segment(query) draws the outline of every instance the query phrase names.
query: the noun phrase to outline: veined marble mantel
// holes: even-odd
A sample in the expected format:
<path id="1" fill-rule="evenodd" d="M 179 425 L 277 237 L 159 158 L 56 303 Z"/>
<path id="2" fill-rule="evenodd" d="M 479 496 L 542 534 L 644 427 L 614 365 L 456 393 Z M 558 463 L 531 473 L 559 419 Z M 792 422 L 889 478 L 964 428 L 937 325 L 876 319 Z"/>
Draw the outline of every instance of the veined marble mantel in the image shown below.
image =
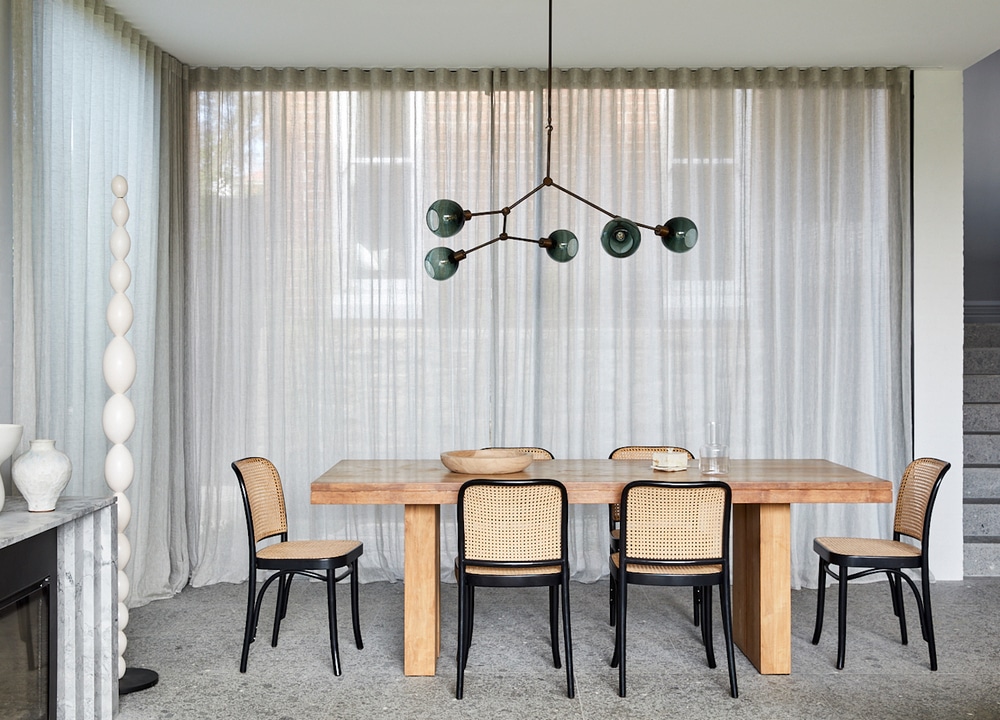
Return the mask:
<path id="1" fill-rule="evenodd" d="M 30 513 L 23 498 L 8 497 L 0 514 L 0 549 L 55 528 L 57 532 L 57 578 L 53 580 L 56 590 L 58 613 L 58 630 L 57 717 L 69 720 L 76 718 L 110 719 L 117 715 L 118 706 L 117 531 L 117 506 L 114 496 L 99 498 L 61 497 L 53 512 Z"/>

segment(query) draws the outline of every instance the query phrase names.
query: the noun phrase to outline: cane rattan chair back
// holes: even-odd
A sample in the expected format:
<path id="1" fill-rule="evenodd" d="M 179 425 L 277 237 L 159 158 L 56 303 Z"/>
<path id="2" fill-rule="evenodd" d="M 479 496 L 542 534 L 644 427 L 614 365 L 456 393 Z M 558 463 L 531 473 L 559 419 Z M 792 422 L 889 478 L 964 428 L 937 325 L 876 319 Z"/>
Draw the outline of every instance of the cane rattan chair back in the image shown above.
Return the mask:
<path id="1" fill-rule="evenodd" d="M 654 453 L 668 451 L 682 451 L 687 453 L 689 460 L 695 459 L 693 453 L 685 448 L 677 446 L 643 446 L 636 445 L 619 447 L 608 456 L 612 460 L 652 460 Z M 609 504 L 609 523 L 613 538 L 616 534 L 619 518 L 619 507 L 618 503 Z"/>
<path id="2" fill-rule="evenodd" d="M 828 576 L 838 582 L 838 647 L 836 667 L 842 670 L 845 656 L 847 585 L 850 580 L 884 572 L 888 579 L 894 614 L 899 618 L 902 644 L 908 643 L 903 600 L 902 583 L 908 584 L 914 594 L 923 638 L 928 644 L 931 671 L 937 669 L 936 647 L 931 609 L 929 561 L 929 539 L 932 510 L 941 483 L 951 464 L 935 458 L 920 458 L 911 462 L 904 472 L 897 495 L 892 539 L 836 537 L 819 537 L 814 539 L 813 548 L 819 557 L 819 575 L 816 623 L 812 643 L 818 644 L 821 636 L 825 603 L 826 580 Z M 907 573 L 905 569 L 920 569 L 921 591 Z M 847 568 L 864 568 L 851 573 Z M 917 542 L 903 541 L 903 536 Z"/>
<path id="3" fill-rule="evenodd" d="M 561 594 L 568 695 L 571 699 L 575 693 L 569 608 L 569 569 L 567 545 L 567 525 L 568 505 L 565 487 L 555 480 L 505 480 L 478 479 L 465 482 L 460 489 L 458 499 L 458 556 L 456 560 L 456 575 L 459 587 L 459 619 L 456 696 L 460 700 L 464 692 L 464 673 L 472 640 L 475 586 L 502 587 L 549 586 L 550 636 L 554 665 L 561 668 L 558 640 L 559 599 Z"/>
<path id="4" fill-rule="evenodd" d="M 661 446 L 631 445 L 617 448 L 608 457 L 612 460 L 648 460 L 652 461 L 654 453 L 668 451 L 682 451 L 687 453 L 689 460 L 695 459 L 693 453 L 685 448 L 677 446 Z M 618 551 L 620 509 L 618 503 L 611 503 L 608 507 L 610 542 L 610 552 L 614 553 Z M 613 626 L 616 621 L 615 596 L 612 584 L 609 596 L 609 624 Z M 700 591 L 696 586 L 693 591 L 693 616 L 695 624 L 699 624 L 699 614 Z"/>
<path id="5" fill-rule="evenodd" d="M 503 450 L 516 450 L 532 456 L 534 460 L 551 460 L 555 458 L 552 453 L 544 448 L 531 446 L 520 446 L 516 447 L 504 446 L 497 446 L 495 447 L 487 447 L 481 449 L 488 450 L 500 449 Z"/>
<path id="6" fill-rule="evenodd" d="M 358 590 L 357 561 L 363 552 L 363 543 L 353 540 L 288 540 L 288 523 L 281 481 L 276 468 L 269 460 L 261 457 L 249 457 L 231 463 L 241 489 L 247 525 L 249 546 L 249 569 L 247 607 L 240 671 L 246 672 L 250 644 L 255 640 L 261 606 L 265 592 L 274 580 L 278 582 L 278 587 L 271 645 L 276 646 L 281 622 L 287 611 L 287 604 L 292 578 L 298 574 L 324 581 L 327 585 L 328 619 L 333 669 L 336 676 L 341 674 L 337 633 L 335 584 L 350 576 L 353 631 L 357 648 L 363 648 L 358 611 Z M 274 572 L 256 589 L 258 570 Z M 261 541 L 277 538 L 277 542 L 259 546 Z M 335 574 L 338 569 L 344 569 L 340 575 Z"/>
<path id="7" fill-rule="evenodd" d="M 611 553 L 609 565 L 617 599 L 616 640 L 612 665 L 619 668 L 619 696 L 626 696 L 626 625 L 629 584 L 691 586 L 701 589 L 700 622 L 703 643 L 709 666 L 716 667 L 712 635 L 712 587 L 718 586 L 726 648 L 731 697 L 738 697 L 732 630 L 729 547 L 731 500 L 731 490 L 726 483 L 717 481 L 674 482 L 663 481 L 636 481 L 625 486 L 621 500 L 621 539 L 618 552 Z"/>

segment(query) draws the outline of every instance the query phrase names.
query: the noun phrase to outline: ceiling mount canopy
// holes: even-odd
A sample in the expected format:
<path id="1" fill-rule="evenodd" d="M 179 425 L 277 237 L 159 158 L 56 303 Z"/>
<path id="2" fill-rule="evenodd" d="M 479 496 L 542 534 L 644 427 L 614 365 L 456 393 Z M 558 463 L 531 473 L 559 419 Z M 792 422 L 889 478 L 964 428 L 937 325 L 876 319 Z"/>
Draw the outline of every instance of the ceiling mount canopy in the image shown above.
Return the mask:
<path id="1" fill-rule="evenodd" d="M 535 239 L 510 235 L 507 231 L 507 220 L 514 208 L 546 187 L 552 187 L 610 217 L 601 234 L 601 245 L 608 254 L 617 258 L 629 257 L 638 250 L 641 240 L 640 228 L 652 230 L 668 250 L 678 253 L 689 251 L 697 243 L 698 231 L 694 222 L 685 217 L 674 217 L 660 225 L 648 225 L 632 221 L 609 211 L 557 184 L 551 179 L 552 100 L 552 10 L 553 0 L 549 0 L 548 70 L 547 89 L 546 158 L 546 173 L 540 184 L 511 204 L 499 209 L 472 213 L 453 200 L 441 199 L 431 204 L 426 215 L 426 222 L 430 230 L 440 238 L 452 237 L 462 230 L 466 222 L 477 216 L 502 215 L 501 231 L 498 236 L 468 250 L 455 250 L 442 246 L 432 248 L 425 257 L 424 266 L 429 276 L 436 280 L 446 280 L 456 273 L 460 262 L 473 252 L 503 240 L 516 240 L 531 243 L 546 249 L 549 257 L 558 262 L 568 262 L 578 254 L 579 240 L 571 230 L 557 229 L 546 237 Z"/>

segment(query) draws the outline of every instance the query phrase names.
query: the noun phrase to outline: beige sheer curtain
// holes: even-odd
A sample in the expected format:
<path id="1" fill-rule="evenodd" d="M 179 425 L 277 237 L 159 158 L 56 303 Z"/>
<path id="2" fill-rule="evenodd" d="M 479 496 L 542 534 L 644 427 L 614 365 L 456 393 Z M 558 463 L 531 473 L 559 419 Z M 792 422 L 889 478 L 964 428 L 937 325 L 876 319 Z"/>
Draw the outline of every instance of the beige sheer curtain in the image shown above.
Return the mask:
<path id="1" fill-rule="evenodd" d="M 545 175 L 545 74 L 538 71 L 189 70 L 162 53 L 97 0 L 14 0 L 14 421 L 25 423 L 25 438 L 53 436 L 75 463 L 68 494 L 105 494 L 102 356 L 108 341 L 110 178 L 120 173 L 129 180 L 133 330 L 139 372 L 130 392 L 138 417 L 133 438 L 131 605 L 169 595 L 184 586 L 246 579 L 245 523 L 231 462 L 248 454 L 266 454 L 282 471 L 294 535 L 361 537 L 364 580 L 402 577 L 402 521 L 399 507 L 312 507 L 308 482 L 342 458 L 436 458 L 441 450 L 497 445 L 542 445 L 561 457 L 603 457 L 622 443 L 672 443 L 698 451 L 710 419 L 720 423 L 734 457 L 822 457 L 896 480 L 910 457 L 909 73 L 904 70 L 559 70 L 554 89 L 552 175 L 557 182 L 603 207 L 649 225 L 686 214 L 700 226 L 700 243 L 687 255 L 670 255 L 648 231 L 635 257 L 615 261 L 599 248 L 603 214 L 549 189 L 514 209 L 510 234 L 537 238 L 563 226 L 581 237 L 580 255 L 562 266 L 531 245 L 507 241 L 472 254 L 446 283 L 431 281 L 421 269 L 424 253 L 439 243 L 422 221 L 430 202 L 448 196 L 474 211 L 497 209 L 519 198 Z M 888 532 L 889 507 L 808 505 L 793 509 L 793 584 L 815 584 L 810 538 L 817 534 Z M 604 508 L 574 507 L 572 561 L 576 578 L 591 581 L 607 571 Z M 468 249 L 497 235 L 496 217 L 473 219 L 451 245 Z M 444 511 L 444 577 L 455 551 L 453 511 Z"/>
<path id="2" fill-rule="evenodd" d="M 734 457 L 821 457 L 896 479 L 910 457 L 909 378 L 909 72 L 902 70 L 802 70 L 560 70 L 555 82 L 552 175 L 558 183 L 610 210 L 651 225 L 682 214 L 698 222 L 701 241 L 690 254 L 670 255 L 649 232 L 635 257 L 617 261 L 600 250 L 599 233 L 607 217 L 550 189 L 514 209 L 507 226 L 511 234 L 536 238 L 563 226 L 581 239 L 580 256 L 563 266 L 526 243 L 503 242 L 470 255 L 454 278 L 439 284 L 423 275 L 421 257 L 440 241 L 425 228 L 422 215 L 433 200 L 448 196 L 474 211 L 501 208 L 535 186 L 544 174 L 545 75 L 537 71 L 361 71 L 193 70 L 190 77 L 185 310 L 186 478 L 193 585 L 245 578 L 244 519 L 229 462 L 245 455 L 266 454 L 281 470 L 295 534 L 360 537 L 365 542 L 364 579 L 402 577 L 402 527 L 399 507 L 310 507 L 308 482 L 343 457 L 434 458 L 441 450 L 506 444 L 547 446 L 558 457 L 604 457 L 619 444 L 668 442 L 699 450 L 708 420 L 719 421 Z M 815 533 L 884 533 L 890 526 L 887 507 L 796 507 L 793 516 L 793 584 L 815 584 L 809 540 Z M 604 509 L 574 507 L 572 562 L 576 578 L 592 581 L 606 571 Z M 496 218 L 479 218 L 446 244 L 467 249 L 497 235 Z M 452 513 L 445 511 L 443 569 L 454 553 Z"/>
<path id="3" fill-rule="evenodd" d="M 173 594 L 187 583 L 189 568 L 183 475 L 185 402 L 180 392 L 183 338 L 175 308 L 184 306 L 181 234 L 184 84 L 181 64 L 159 50 L 102 3 L 89 0 L 13 0 L 12 9 L 14 84 L 14 275 L 13 418 L 25 427 L 22 452 L 31 438 L 51 437 L 73 462 L 73 475 L 64 495 L 110 495 L 103 475 L 108 443 L 102 428 L 102 412 L 110 392 L 103 378 L 102 358 L 111 336 L 105 317 L 112 290 L 110 285 L 111 179 L 120 174 L 128 180 L 131 285 L 128 292 L 136 317 L 127 338 L 135 350 L 138 372 L 129 394 L 137 414 L 136 426 L 128 445 L 135 464 L 135 478 L 128 492 L 133 512 L 127 531 L 132 547 L 130 605 Z"/>

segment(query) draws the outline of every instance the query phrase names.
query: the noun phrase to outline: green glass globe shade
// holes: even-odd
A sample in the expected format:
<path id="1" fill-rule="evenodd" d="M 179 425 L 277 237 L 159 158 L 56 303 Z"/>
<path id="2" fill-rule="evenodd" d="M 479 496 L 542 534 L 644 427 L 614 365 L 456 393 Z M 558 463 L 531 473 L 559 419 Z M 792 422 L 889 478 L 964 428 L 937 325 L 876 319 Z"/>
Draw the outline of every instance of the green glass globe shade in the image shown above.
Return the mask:
<path id="1" fill-rule="evenodd" d="M 698 239 L 698 230 L 693 221 L 685 217 L 676 217 L 667 221 L 664 226 L 666 233 L 661 235 L 662 242 L 667 249 L 673 252 L 680 253 L 686 252 L 694 247 Z"/>
<path id="2" fill-rule="evenodd" d="M 637 251 L 641 241 L 640 231 L 637 225 L 629 220 L 619 217 L 613 219 L 605 225 L 601 235 L 601 242 L 604 249 L 609 255 L 619 258 L 629 257 Z"/>
<path id="3" fill-rule="evenodd" d="M 453 252 L 450 248 L 444 247 L 436 247 L 429 251 L 425 257 L 424 262 L 424 267 L 428 275 L 433 279 L 441 281 L 450 278 L 456 273 L 459 263 L 453 257 Z"/>
<path id="4" fill-rule="evenodd" d="M 568 230 L 563 229 L 559 229 L 550 234 L 549 239 L 553 244 L 545 250 L 549 257 L 558 262 L 567 262 L 573 259 L 577 255 L 579 248 L 579 242 L 575 234 Z"/>
<path id="5" fill-rule="evenodd" d="M 437 237 L 446 238 L 455 235 L 463 228 L 465 221 L 464 211 L 460 205 L 452 200 L 440 199 L 431 204 L 426 215 L 426 221 L 429 228 Z"/>

